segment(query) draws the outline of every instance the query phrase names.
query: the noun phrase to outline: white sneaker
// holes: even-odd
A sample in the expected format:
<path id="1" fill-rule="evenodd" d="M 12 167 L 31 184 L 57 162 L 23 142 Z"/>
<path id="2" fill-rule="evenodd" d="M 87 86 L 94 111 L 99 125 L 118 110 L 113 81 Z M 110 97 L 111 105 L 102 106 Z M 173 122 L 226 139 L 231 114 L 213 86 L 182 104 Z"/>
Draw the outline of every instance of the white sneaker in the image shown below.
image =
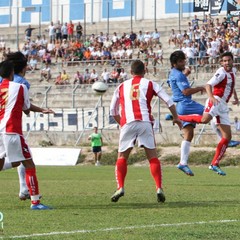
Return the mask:
<path id="1" fill-rule="evenodd" d="M 99 161 L 98 160 L 95 164 L 95 166 L 100 166 L 101 165 Z"/>

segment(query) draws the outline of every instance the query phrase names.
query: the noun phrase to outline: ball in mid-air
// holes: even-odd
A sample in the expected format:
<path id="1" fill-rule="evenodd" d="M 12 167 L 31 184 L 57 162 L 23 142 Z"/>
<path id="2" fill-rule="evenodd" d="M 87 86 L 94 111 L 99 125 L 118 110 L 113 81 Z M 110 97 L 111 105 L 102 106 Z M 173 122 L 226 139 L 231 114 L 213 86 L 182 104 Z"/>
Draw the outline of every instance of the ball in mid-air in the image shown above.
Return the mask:
<path id="1" fill-rule="evenodd" d="M 106 92 L 108 88 L 108 85 L 105 83 L 101 81 L 96 81 L 98 82 L 93 83 L 92 88 L 93 91 L 97 93 L 102 94 Z"/>

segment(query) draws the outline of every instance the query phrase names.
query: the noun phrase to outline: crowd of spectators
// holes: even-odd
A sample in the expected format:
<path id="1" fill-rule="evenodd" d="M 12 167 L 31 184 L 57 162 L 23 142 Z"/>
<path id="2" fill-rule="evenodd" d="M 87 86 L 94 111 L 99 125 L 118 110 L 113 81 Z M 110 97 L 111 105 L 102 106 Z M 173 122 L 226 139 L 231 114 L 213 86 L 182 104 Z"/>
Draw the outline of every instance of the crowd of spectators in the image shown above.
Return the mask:
<path id="1" fill-rule="evenodd" d="M 185 54 L 188 60 L 189 67 L 196 66 L 208 66 L 212 71 L 218 61 L 218 58 L 220 54 L 226 51 L 232 52 L 237 67 L 239 68 L 240 58 L 239 38 L 240 34 L 240 15 L 234 18 L 229 12 L 228 16 L 223 18 L 222 21 L 218 18 L 212 18 L 211 15 L 205 15 L 203 19 L 199 19 L 196 14 L 192 20 L 193 21 L 188 22 L 188 28 L 183 31 L 176 32 L 173 28 L 171 31 L 168 42 L 169 46 L 172 44 L 177 48 L 181 49 Z"/>

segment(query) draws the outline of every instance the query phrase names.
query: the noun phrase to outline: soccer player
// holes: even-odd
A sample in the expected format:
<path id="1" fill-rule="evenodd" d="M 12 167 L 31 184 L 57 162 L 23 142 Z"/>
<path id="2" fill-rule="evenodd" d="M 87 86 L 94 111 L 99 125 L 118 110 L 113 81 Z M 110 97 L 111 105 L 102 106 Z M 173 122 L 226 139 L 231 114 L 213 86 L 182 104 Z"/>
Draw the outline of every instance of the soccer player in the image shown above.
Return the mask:
<path id="1" fill-rule="evenodd" d="M 102 154 L 102 150 L 101 148 L 103 143 L 103 139 L 102 138 L 101 133 L 98 133 L 98 128 L 96 127 L 94 127 L 94 133 L 91 134 L 88 138 L 88 140 L 91 140 L 92 152 L 93 150 L 95 161 L 95 166 L 100 166 L 100 162 Z"/>
<path id="2" fill-rule="evenodd" d="M 199 92 L 203 93 L 205 90 L 205 88 L 201 86 L 195 88 L 191 87 L 186 75 L 187 73 L 184 74 L 186 59 L 185 54 L 181 51 L 174 51 L 170 56 L 170 60 L 172 68 L 169 77 L 168 82 L 172 90 L 173 97 L 172 95 L 173 100 L 176 104 L 177 113 L 181 115 L 186 114 L 203 114 L 204 106 L 193 100 L 191 95 Z M 196 124 L 188 122 L 183 122 L 183 129 L 182 127 L 183 135 L 183 140 L 181 144 L 181 151 L 180 162 L 177 166 L 178 169 L 182 171 L 186 174 L 190 176 L 194 176 L 194 174 L 188 165 L 188 160 L 190 151 L 190 147 L 194 134 L 194 129 Z"/>
<path id="3" fill-rule="evenodd" d="M 232 136 L 231 131 L 231 126 L 229 116 L 229 110 L 227 104 L 232 96 L 234 96 L 234 101 L 232 102 L 234 105 L 239 104 L 239 100 L 235 88 L 236 70 L 233 66 L 233 56 L 231 52 L 225 52 L 220 56 L 222 66 L 216 72 L 212 78 L 207 82 L 206 87 L 206 91 L 208 95 L 208 98 L 205 105 L 204 113 L 202 114 L 191 115 L 181 116 L 181 120 L 205 124 L 210 122 L 214 116 L 217 122 L 216 122 L 221 133 L 221 139 L 217 146 L 215 154 L 209 167 L 209 169 L 223 176 L 227 174 L 218 166 L 227 148 Z"/>
<path id="4" fill-rule="evenodd" d="M 21 163 L 23 164 L 26 170 L 26 181 L 27 185 L 31 198 L 31 210 L 46 210 L 51 208 L 40 203 L 40 196 L 39 192 L 38 183 L 35 166 L 32 158 L 30 150 L 23 136 L 22 129 L 22 110 L 26 113 L 30 113 L 30 102 L 27 88 L 25 85 L 13 82 L 14 71 L 13 62 L 7 60 L 0 63 L 0 76 L 3 78 L 0 87 L 0 102 L 1 106 L 0 113 L 0 171 L 9 169 L 13 167 L 17 167 Z M 35 111 L 44 113 L 46 111 L 44 109 L 35 107 Z M 46 113 L 50 113 L 50 110 L 47 110 Z"/>
<path id="5" fill-rule="evenodd" d="M 150 164 L 150 170 L 156 184 L 157 200 L 159 202 L 165 202 L 165 196 L 162 187 L 162 180 L 161 165 L 159 160 L 157 157 L 153 126 L 153 118 L 151 114 L 151 101 L 154 95 L 161 98 L 167 105 L 173 116 L 173 123 L 178 125 L 181 129 L 181 122 L 178 118 L 174 104 L 170 97 L 166 93 L 163 88 L 153 81 L 144 78 L 145 70 L 144 63 L 139 60 L 135 60 L 131 65 L 131 70 L 132 78 L 121 83 L 114 92 L 110 107 L 110 113 L 121 127 L 120 132 L 118 155 L 115 171 L 117 183 L 117 190 L 111 198 L 111 202 L 117 202 L 120 197 L 124 196 L 124 184 L 127 171 L 127 162 L 129 155 L 135 144 L 138 140 L 138 146 L 143 147 Z"/>

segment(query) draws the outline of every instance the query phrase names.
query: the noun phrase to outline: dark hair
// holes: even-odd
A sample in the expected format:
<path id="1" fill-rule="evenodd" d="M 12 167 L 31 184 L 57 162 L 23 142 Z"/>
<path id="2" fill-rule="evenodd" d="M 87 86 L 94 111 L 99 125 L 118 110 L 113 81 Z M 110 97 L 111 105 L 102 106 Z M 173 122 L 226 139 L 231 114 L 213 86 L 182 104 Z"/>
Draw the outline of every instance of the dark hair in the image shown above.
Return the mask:
<path id="1" fill-rule="evenodd" d="M 221 59 L 226 56 L 228 56 L 232 58 L 233 61 L 233 54 L 230 52 L 223 52 L 225 53 L 221 54 L 220 59 Z"/>
<path id="2" fill-rule="evenodd" d="M 131 66 L 131 70 L 133 74 L 137 75 L 141 75 L 145 73 L 145 69 L 144 64 L 141 60 L 136 60 L 132 62 Z"/>
<path id="3" fill-rule="evenodd" d="M 22 53 L 18 51 L 19 52 L 15 52 L 7 54 L 7 60 L 8 60 L 12 61 L 14 68 L 14 72 L 17 74 L 21 72 L 27 65 L 27 59 Z"/>
<path id="4" fill-rule="evenodd" d="M 174 52 L 170 55 L 170 62 L 172 66 L 177 63 L 177 62 L 181 60 L 185 60 L 186 58 L 184 53 L 182 52 L 184 51 L 178 50 Z"/>
<path id="5" fill-rule="evenodd" d="M 0 76 L 3 78 L 9 78 L 11 74 L 14 70 L 14 67 L 12 62 L 8 60 L 6 60 L 0 63 Z"/>

